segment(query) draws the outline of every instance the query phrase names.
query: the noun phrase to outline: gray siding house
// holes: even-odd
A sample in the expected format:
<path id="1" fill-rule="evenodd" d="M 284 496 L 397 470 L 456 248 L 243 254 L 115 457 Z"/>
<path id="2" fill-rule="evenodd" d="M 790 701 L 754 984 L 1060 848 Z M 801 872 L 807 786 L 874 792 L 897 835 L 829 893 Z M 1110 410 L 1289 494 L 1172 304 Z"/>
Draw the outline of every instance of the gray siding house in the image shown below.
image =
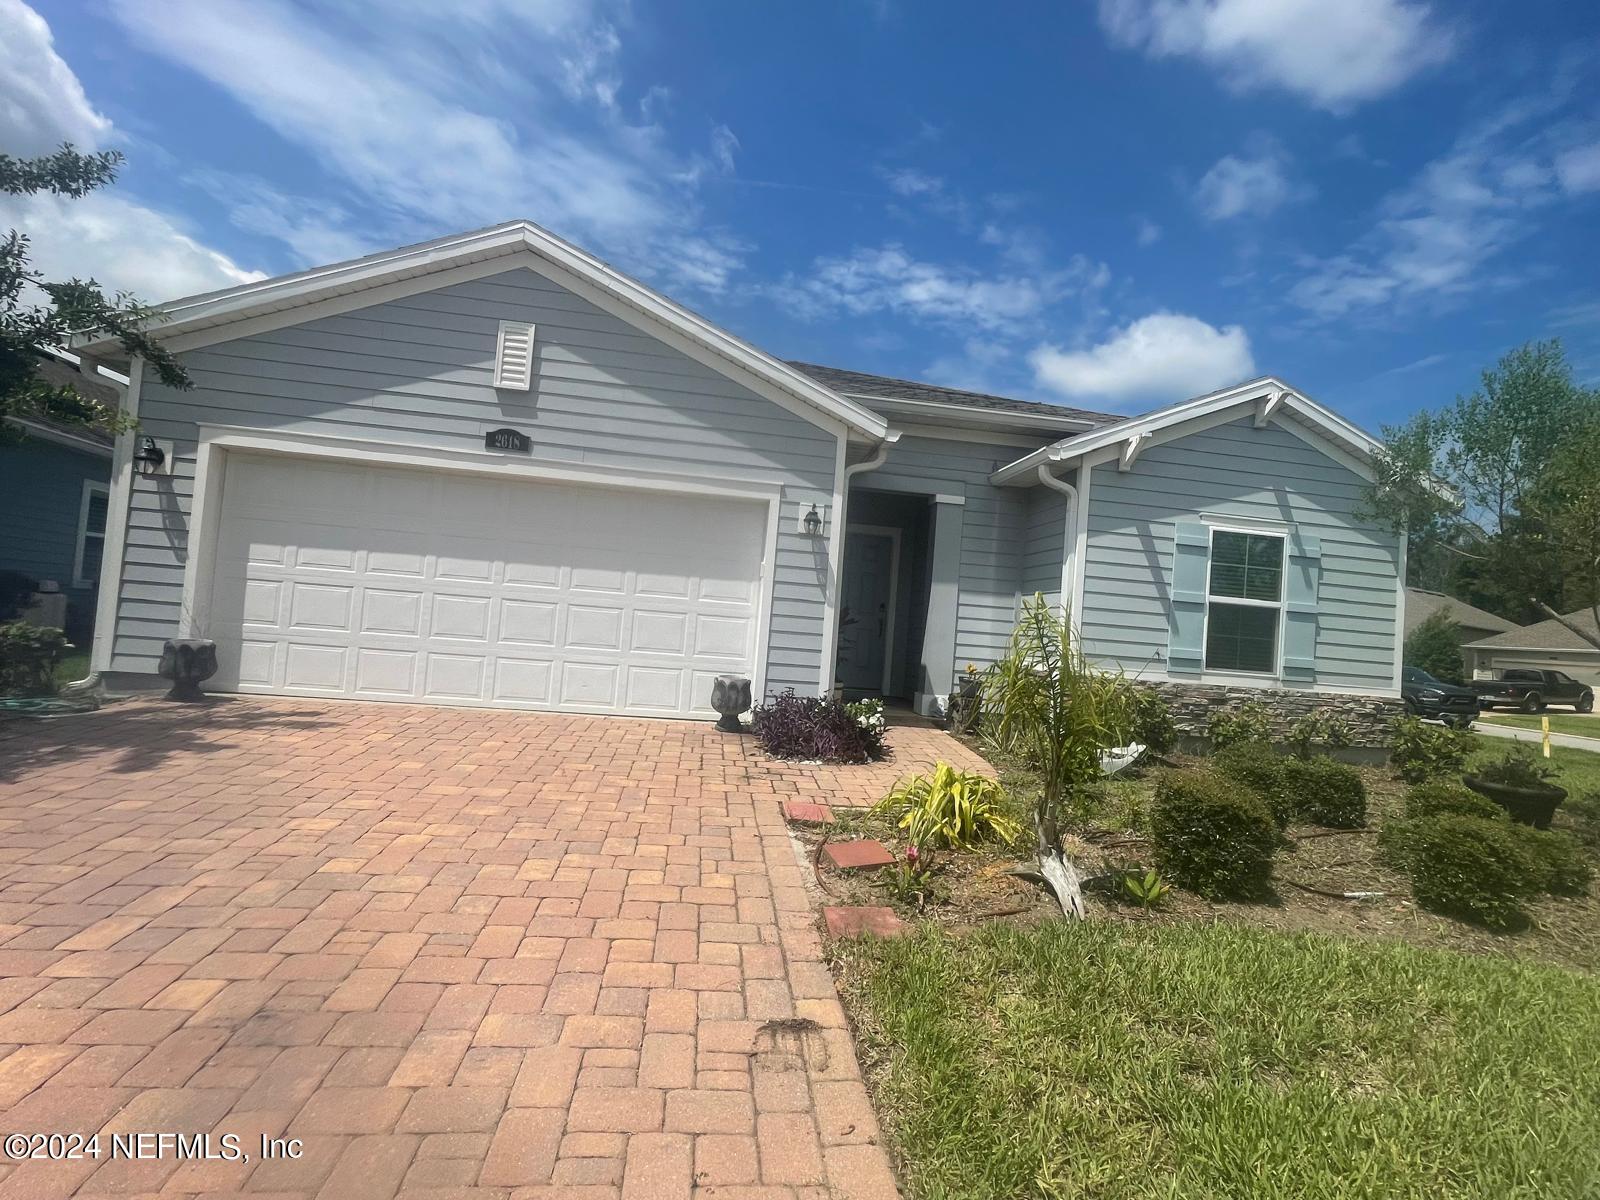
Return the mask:
<path id="1" fill-rule="evenodd" d="M 139 426 L 117 446 L 93 668 L 122 683 L 149 681 L 167 637 L 214 637 L 222 663 L 217 690 L 673 717 L 705 716 L 716 674 L 749 674 L 757 690 L 883 695 L 937 713 L 968 663 L 981 668 L 1002 654 L 1023 598 L 1039 593 L 1071 610 L 1089 656 L 1159 686 L 1220 703 L 1269 690 L 1291 701 L 1383 710 L 1398 693 L 1402 542 L 1355 516 L 1374 441 L 1280 380 L 1265 377 L 1133 419 L 776 360 L 534 225 L 518 222 L 172 303 L 159 333 L 189 369 L 193 390 L 172 391 L 92 337 L 74 349 L 131 375 L 126 404 Z"/>

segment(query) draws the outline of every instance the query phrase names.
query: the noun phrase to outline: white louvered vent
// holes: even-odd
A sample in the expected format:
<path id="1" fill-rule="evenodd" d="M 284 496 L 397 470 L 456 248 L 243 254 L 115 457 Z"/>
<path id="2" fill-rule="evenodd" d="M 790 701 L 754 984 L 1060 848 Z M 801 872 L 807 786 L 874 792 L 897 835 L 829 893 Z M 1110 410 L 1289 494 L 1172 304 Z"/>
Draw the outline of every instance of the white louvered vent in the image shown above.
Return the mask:
<path id="1" fill-rule="evenodd" d="M 526 391 L 531 388 L 535 331 L 534 324 L 525 322 L 501 321 L 499 327 L 493 386 L 497 388 Z"/>

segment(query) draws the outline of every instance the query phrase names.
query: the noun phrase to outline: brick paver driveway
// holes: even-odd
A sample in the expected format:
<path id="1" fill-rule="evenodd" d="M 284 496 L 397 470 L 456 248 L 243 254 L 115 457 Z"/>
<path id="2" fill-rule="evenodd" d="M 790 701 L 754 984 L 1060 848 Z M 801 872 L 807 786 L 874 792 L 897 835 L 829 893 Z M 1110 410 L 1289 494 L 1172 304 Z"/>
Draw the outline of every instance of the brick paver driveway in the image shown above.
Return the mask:
<path id="1" fill-rule="evenodd" d="M 776 803 L 784 793 L 864 800 L 935 754 L 962 755 L 957 742 L 931 730 L 896 730 L 894 764 L 832 770 L 760 763 L 748 743 L 697 724 L 319 702 L 227 700 L 201 710 L 142 701 L 83 718 L 0 727 L 0 1132 L 105 1132 L 100 1160 L 0 1165 L 0 1196 L 275 1193 L 287 1196 L 877 1197 L 895 1194 L 836 994 L 821 957 L 809 895 Z M 237 1134 L 251 1161 L 110 1158 L 112 1132 Z M 260 1136 L 301 1138 L 301 1157 L 260 1160 Z"/>

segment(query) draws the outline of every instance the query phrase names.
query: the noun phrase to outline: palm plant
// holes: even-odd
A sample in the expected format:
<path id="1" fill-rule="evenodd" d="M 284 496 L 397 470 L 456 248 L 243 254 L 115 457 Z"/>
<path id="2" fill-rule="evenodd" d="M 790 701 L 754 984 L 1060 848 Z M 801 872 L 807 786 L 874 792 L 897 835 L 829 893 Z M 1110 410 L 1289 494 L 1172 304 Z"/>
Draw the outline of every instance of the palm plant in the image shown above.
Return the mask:
<path id="1" fill-rule="evenodd" d="M 1038 867 L 1016 871 L 1050 888 L 1066 916 L 1080 918 L 1086 914 L 1079 872 L 1062 850 L 1062 825 L 1085 819 L 1092 787 L 1101 776 L 1101 751 L 1127 742 L 1135 714 L 1135 691 L 1122 676 L 1093 669 L 1083 657 L 1066 614 L 1053 611 L 1040 594 L 1025 602 L 1005 656 L 988 671 L 983 684 L 983 709 L 988 716 L 983 737 L 996 753 L 1025 757 L 1041 774 L 1041 786 L 1034 813 Z"/>

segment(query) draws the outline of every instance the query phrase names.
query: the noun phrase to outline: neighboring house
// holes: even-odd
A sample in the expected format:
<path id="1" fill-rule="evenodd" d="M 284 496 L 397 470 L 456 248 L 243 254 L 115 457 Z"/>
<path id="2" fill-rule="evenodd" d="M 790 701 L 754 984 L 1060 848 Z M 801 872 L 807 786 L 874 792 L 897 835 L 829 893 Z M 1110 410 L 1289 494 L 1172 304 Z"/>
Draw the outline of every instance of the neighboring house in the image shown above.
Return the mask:
<path id="1" fill-rule="evenodd" d="M 111 439 L 92 429 L 18 418 L 11 423 L 23 432 L 23 440 L 0 443 L 0 570 L 17 571 L 43 583 L 53 581 L 68 598 L 66 629 L 74 641 L 86 641 L 92 628 L 105 534 L 113 449 Z M 114 408 L 119 392 L 110 384 L 86 378 L 64 361 L 42 360 L 38 371 L 53 384 L 68 385 Z"/>
<path id="2" fill-rule="evenodd" d="M 104 595 L 93 664 L 116 678 L 149 681 L 165 639 L 187 633 L 219 642 L 218 690 L 670 716 L 706 715 L 716 674 L 749 674 L 757 691 L 882 693 L 936 712 L 968 663 L 983 667 L 1003 653 L 1023 596 L 1069 602 L 1090 657 L 1142 678 L 1221 699 L 1229 688 L 1279 691 L 1291 710 L 1327 696 L 1381 714 L 1397 695 L 1402 612 L 1401 540 L 1356 516 L 1375 443 L 1359 429 L 1276 379 L 1262 378 L 1133 419 L 778 361 L 534 225 L 518 222 L 173 303 L 159 334 L 190 371 L 193 391 L 173 392 L 132 363 L 129 408 L 166 458 L 154 475 L 133 470 L 133 437 L 121 442 L 111 518 L 118 580 Z M 80 347 L 114 365 L 119 350 L 109 339 Z"/>
<path id="3" fill-rule="evenodd" d="M 1405 590 L 1405 633 L 1409 636 L 1421 623 L 1437 613 L 1441 613 L 1459 627 L 1463 644 L 1495 634 L 1519 629 L 1515 623 L 1442 593 L 1407 586 Z"/>
<path id="4" fill-rule="evenodd" d="M 1587 684 L 1600 687 L 1600 651 L 1554 619 L 1547 620 L 1477 640 L 1462 647 L 1466 668 L 1476 676 L 1487 676 L 1490 672 L 1510 668 L 1531 668 L 1560 670 Z M 1585 607 L 1566 615 L 1566 619 L 1593 636 L 1597 628 L 1593 611 Z"/>

